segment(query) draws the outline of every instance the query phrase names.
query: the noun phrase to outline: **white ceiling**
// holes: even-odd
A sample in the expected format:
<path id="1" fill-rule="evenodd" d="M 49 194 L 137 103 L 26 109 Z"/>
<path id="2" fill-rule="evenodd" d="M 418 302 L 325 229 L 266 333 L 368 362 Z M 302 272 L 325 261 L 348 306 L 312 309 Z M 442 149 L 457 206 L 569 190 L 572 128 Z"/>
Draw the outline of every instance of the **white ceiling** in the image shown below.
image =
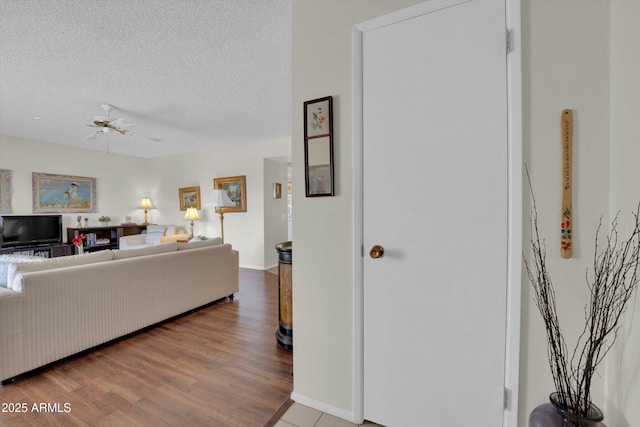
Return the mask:
<path id="1" fill-rule="evenodd" d="M 291 0 L 0 0 L 0 134 L 100 150 L 113 152 L 143 157 L 153 157 L 225 145 L 290 137 L 291 130 Z M 131 130 L 146 136 L 162 138 L 161 143 L 115 133 L 98 135 L 94 141 L 84 139 L 95 130 L 88 126 L 95 116 L 104 115 L 101 104 L 113 104 L 117 109 L 110 114 L 137 124 Z"/>

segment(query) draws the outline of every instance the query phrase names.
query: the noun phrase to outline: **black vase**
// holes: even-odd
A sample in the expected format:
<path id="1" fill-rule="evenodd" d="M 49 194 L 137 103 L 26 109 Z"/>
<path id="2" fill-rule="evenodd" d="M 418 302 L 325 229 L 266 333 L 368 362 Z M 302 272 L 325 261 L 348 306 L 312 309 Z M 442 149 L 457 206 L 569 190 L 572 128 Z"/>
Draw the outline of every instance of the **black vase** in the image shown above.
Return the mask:
<path id="1" fill-rule="evenodd" d="M 529 427 L 607 427 L 601 422 L 604 418 L 602 411 L 595 404 L 590 404 L 589 410 L 586 417 L 576 414 L 574 410 L 564 404 L 558 393 L 552 393 L 549 398 L 551 403 L 547 403 L 540 405 L 534 409 L 530 415 L 529 422 Z"/>

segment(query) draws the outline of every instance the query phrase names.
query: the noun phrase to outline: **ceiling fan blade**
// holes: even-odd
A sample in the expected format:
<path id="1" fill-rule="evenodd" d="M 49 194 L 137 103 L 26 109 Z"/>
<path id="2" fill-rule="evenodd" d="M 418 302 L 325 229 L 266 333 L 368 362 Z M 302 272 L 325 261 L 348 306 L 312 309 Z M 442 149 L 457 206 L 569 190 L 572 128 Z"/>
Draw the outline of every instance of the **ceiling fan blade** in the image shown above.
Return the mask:
<path id="1" fill-rule="evenodd" d="M 143 135 L 142 135 L 138 133 L 130 131 L 127 130 L 126 133 L 128 135 L 146 139 L 155 142 L 160 142 L 163 140 L 160 138 L 151 137 Z"/>
<path id="2" fill-rule="evenodd" d="M 105 131 L 107 129 L 111 129 L 123 135 L 126 135 L 128 132 L 128 130 L 124 129 L 120 129 L 112 124 L 113 123 L 107 123 L 105 127 Z"/>
<path id="3" fill-rule="evenodd" d="M 98 130 L 96 131 L 95 131 L 86 137 L 84 138 L 87 140 L 92 140 L 96 139 L 97 134 L 101 132 Z M 92 125 L 87 125 L 90 126 Z"/>
<path id="4" fill-rule="evenodd" d="M 118 118 L 111 121 L 110 120 L 110 125 L 114 126 L 118 128 L 125 128 L 132 127 L 136 125 L 135 123 L 122 118 Z"/>

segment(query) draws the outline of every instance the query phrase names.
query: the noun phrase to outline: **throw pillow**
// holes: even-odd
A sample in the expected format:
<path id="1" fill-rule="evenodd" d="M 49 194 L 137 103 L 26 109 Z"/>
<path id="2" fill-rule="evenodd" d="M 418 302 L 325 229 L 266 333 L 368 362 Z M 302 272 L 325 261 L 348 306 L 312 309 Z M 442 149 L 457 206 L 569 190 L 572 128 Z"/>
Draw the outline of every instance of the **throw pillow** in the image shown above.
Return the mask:
<path id="1" fill-rule="evenodd" d="M 146 235 L 146 244 L 159 244 L 166 231 L 166 226 L 153 226 L 149 225 L 151 226 L 147 226 Z"/>

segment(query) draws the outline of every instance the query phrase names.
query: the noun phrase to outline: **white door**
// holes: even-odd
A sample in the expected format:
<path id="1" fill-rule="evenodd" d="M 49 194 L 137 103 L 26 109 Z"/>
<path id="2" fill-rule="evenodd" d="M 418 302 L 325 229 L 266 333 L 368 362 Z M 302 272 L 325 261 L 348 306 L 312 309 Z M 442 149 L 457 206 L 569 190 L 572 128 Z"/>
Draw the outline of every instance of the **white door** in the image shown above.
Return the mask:
<path id="1" fill-rule="evenodd" d="M 499 0 L 474 0 L 457 4 L 453 1 L 428 2 L 435 10 L 363 33 L 363 130 L 364 354 L 364 418 L 390 427 L 441 426 L 502 426 L 503 416 L 507 273 L 508 166 L 505 4 Z M 384 248 L 384 256 L 374 259 L 368 252 L 375 244 Z"/>

